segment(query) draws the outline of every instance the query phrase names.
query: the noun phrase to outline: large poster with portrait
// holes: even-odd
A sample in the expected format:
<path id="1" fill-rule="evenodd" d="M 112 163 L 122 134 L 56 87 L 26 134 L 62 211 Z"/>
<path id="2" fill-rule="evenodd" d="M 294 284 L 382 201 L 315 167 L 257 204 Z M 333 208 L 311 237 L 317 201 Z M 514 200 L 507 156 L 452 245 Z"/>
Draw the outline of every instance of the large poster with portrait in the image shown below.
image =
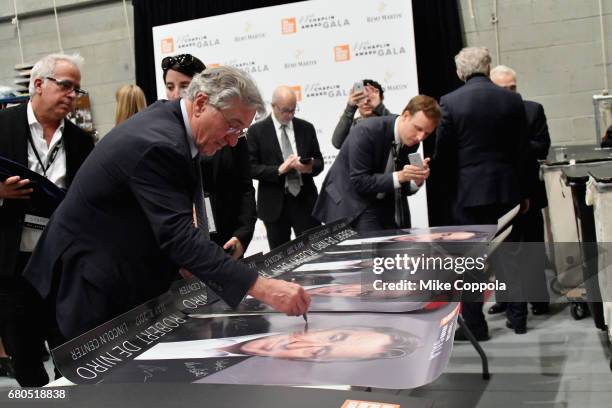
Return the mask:
<path id="1" fill-rule="evenodd" d="M 314 385 L 351 385 L 398 389 L 413 388 L 429 383 L 439 376 L 446 365 L 452 349 L 452 337 L 458 311 L 458 303 L 449 303 L 436 310 L 410 314 L 312 314 L 307 324 L 299 318 L 273 314 L 218 316 L 194 315 L 177 331 L 168 335 L 160 342 L 108 376 L 104 382 L 184 382 L 238 384 Z"/>
<path id="2" fill-rule="evenodd" d="M 200 382 L 244 384 L 314 385 L 333 384 L 356 385 L 389 388 L 409 388 L 421 386 L 433 380 L 442 372 L 450 357 L 461 289 L 453 284 L 462 279 L 466 267 L 478 265 L 478 260 L 495 234 L 497 226 L 471 226 L 396 230 L 393 236 L 389 230 L 379 235 L 359 235 L 343 221 L 309 230 L 301 237 L 266 254 L 244 259 L 248 266 L 263 276 L 288 280 L 301 284 L 312 298 L 308 316 L 290 317 L 276 312 L 257 300 L 247 296 L 237 308 L 231 309 L 197 278 L 179 281 L 165 294 L 53 350 L 53 356 L 64 376 L 76 383 L 123 382 Z"/>
<path id="3" fill-rule="evenodd" d="M 378 81 L 384 89 L 384 104 L 391 112 L 399 114 L 411 98 L 418 93 L 418 82 L 411 1 L 401 0 L 369 1 L 340 0 L 312 0 L 250 10 L 153 27 L 153 39 L 158 97 L 163 98 L 165 94 L 160 61 L 165 57 L 185 53 L 193 54 L 208 66 L 229 65 L 245 70 L 253 76 L 265 100 L 270 103 L 273 90 L 280 85 L 289 85 L 295 90 L 298 100 L 296 116 L 314 124 L 326 168 L 315 180 L 319 188 L 338 151 L 331 143 L 332 134 L 346 106 L 350 90 L 355 82 L 368 78 Z M 409 198 L 413 227 L 427 227 L 428 223 L 425 187 Z M 259 220 L 247 255 L 267 251 L 268 247 L 263 224 Z"/>

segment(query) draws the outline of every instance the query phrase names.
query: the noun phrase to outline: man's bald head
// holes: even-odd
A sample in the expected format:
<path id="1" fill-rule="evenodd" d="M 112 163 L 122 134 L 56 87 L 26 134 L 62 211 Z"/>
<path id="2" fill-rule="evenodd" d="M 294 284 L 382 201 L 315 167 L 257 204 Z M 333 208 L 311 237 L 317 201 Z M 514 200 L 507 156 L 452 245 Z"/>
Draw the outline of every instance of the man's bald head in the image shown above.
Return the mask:
<path id="1" fill-rule="evenodd" d="M 281 124 L 286 125 L 291 122 L 294 117 L 297 99 L 294 91 L 288 86 L 283 85 L 276 88 L 272 97 L 272 101 L 273 115 Z"/>
<path id="2" fill-rule="evenodd" d="M 492 82 L 499 86 L 512 91 L 516 92 L 517 88 L 516 79 L 516 75 L 515 71 L 508 67 L 503 65 L 499 65 L 490 71 L 490 78 Z"/>

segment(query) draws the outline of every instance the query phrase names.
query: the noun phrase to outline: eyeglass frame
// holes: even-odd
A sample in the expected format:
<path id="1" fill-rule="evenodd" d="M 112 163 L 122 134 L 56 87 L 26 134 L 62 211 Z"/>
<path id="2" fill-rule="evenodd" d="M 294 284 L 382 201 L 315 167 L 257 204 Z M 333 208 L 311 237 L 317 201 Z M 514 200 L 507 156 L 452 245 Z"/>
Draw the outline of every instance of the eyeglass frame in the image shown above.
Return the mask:
<path id="1" fill-rule="evenodd" d="M 76 84 L 69 80 L 60 80 L 56 78 L 49 76 L 45 76 L 44 79 L 53 81 L 63 92 L 70 93 L 74 91 L 77 96 L 83 96 L 88 95 L 88 91 L 82 89 L 76 85 Z M 71 84 L 68 87 L 67 84 Z"/>
<path id="2" fill-rule="evenodd" d="M 235 128 L 231 126 L 228 119 L 225 115 L 221 109 L 213 105 L 210 105 L 214 108 L 221 114 L 228 127 L 226 131 L 226 135 L 237 135 L 238 139 L 245 137 L 248 130 L 248 127 L 240 129 L 241 128 Z"/>
<path id="3" fill-rule="evenodd" d="M 284 108 L 282 109 L 277 105 L 276 104 L 272 104 L 272 106 L 276 108 L 283 114 L 295 114 L 296 110 L 297 110 L 297 106 L 292 110 L 288 110 Z"/>

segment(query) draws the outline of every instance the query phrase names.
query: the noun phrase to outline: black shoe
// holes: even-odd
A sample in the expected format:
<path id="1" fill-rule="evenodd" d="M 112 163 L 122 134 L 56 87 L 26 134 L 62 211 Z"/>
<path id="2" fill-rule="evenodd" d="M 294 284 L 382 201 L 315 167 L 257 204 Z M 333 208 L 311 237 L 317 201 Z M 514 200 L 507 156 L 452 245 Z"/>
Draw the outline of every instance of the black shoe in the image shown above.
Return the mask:
<path id="1" fill-rule="evenodd" d="M 490 339 L 488 332 L 488 328 L 475 328 L 470 330 L 474 336 L 478 341 L 486 341 Z M 459 327 L 455 330 L 454 341 L 469 341 L 463 329 Z"/>
<path id="2" fill-rule="evenodd" d="M 496 314 L 498 314 L 506 311 L 507 307 L 508 306 L 504 303 L 496 303 L 488 309 L 487 313 L 491 315 Z"/>
<path id="3" fill-rule="evenodd" d="M 509 320 L 506 320 L 506 327 L 514 330 L 515 334 L 524 334 L 527 332 L 526 323 L 516 324 L 511 323 Z"/>
<path id="4" fill-rule="evenodd" d="M 5 377 L 14 378 L 14 373 L 12 365 L 10 358 L 6 357 L 0 357 L 0 377 Z"/>
<path id="5" fill-rule="evenodd" d="M 533 315 L 541 315 L 548 314 L 550 309 L 548 304 L 540 304 L 536 305 L 532 305 L 532 311 Z"/>

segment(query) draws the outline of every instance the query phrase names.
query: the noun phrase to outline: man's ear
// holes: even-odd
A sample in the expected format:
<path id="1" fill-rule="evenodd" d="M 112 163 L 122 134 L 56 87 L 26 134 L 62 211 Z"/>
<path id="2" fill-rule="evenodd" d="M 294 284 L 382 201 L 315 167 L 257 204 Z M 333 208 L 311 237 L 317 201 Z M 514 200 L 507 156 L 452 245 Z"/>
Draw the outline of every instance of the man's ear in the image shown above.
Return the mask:
<path id="1" fill-rule="evenodd" d="M 199 114 L 205 111 L 208 104 L 209 99 L 207 94 L 201 92 L 196 95 L 196 96 L 193 102 L 194 106 L 194 113 Z"/>
<path id="2" fill-rule="evenodd" d="M 35 94 L 41 94 L 42 92 L 41 87 L 43 83 L 44 79 L 42 78 L 36 78 L 34 81 Z"/>

